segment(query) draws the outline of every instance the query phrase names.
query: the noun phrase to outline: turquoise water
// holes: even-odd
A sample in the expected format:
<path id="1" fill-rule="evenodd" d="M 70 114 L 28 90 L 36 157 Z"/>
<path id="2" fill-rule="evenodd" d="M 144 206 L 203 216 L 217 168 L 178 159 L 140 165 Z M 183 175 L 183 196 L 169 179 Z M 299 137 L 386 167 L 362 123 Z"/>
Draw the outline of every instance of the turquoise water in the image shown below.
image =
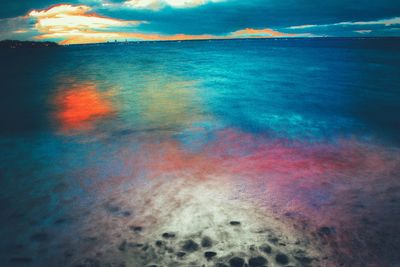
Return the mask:
<path id="1" fill-rule="evenodd" d="M 237 201 L 244 206 L 250 205 L 266 218 L 277 218 L 288 236 L 299 235 L 302 242 L 323 248 L 309 264 L 296 260 L 293 247 L 282 248 L 295 266 L 395 266 L 400 263 L 398 253 L 400 242 L 398 231 L 400 187 L 399 177 L 400 91 L 400 43 L 398 39 L 312 39 L 275 40 L 271 39 L 187 42 L 152 42 L 73 46 L 45 49 L 0 51 L 2 76 L 2 86 L 0 94 L 0 160 L 1 250 L 0 259 L 3 266 L 78 266 L 83 257 L 97 258 L 100 264 L 119 264 L 118 259 L 128 266 L 145 266 L 153 261 L 162 266 L 188 266 L 184 260 L 168 264 L 162 251 L 147 260 L 137 260 L 131 251 L 122 253 L 116 249 L 129 225 L 138 224 L 151 229 L 138 239 L 149 239 L 167 226 L 177 227 L 175 212 L 194 206 L 202 208 L 214 206 L 198 196 L 199 188 L 213 182 L 215 193 L 225 203 Z M 198 217 L 195 212 L 183 215 L 188 225 L 195 225 Z M 199 229 L 219 224 L 221 219 L 210 219 L 198 225 Z M 234 254 L 245 246 L 240 243 L 229 252 Z M 189 199 L 173 197 L 183 191 Z M 253 215 L 243 212 L 243 222 Z M 200 260 L 193 256 L 190 260 L 201 266 Z M 208 266 L 217 266 L 217 261 L 207 261 Z M 224 211 L 228 219 L 230 213 L 228 205 Z M 270 259 L 271 266 L 280 264 Z M 211 208 L 207 215 L 214 216 Z"/>

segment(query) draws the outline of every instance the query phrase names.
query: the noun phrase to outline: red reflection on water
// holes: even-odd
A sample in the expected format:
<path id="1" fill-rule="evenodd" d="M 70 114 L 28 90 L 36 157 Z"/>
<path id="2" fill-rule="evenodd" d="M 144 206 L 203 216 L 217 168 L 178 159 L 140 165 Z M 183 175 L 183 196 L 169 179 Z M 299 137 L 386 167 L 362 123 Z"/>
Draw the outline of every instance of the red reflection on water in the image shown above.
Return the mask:
<path id="1" fill-rule="evenodd" d="M 78 85 L 75 85 L 71 88 L 59 92 L 55 99 L 56 99 L 55 103 L 57 108 L 56 117 L 60 124 L 62 131 L 67 131 L 79 129 L 91 129 L 96 121 L 100 118 L 106 117 L 113 113 L 114 110 L 112 105 L 108 98 L 108 94 L 98 90 L 95 84 L 82 84 Z"/>

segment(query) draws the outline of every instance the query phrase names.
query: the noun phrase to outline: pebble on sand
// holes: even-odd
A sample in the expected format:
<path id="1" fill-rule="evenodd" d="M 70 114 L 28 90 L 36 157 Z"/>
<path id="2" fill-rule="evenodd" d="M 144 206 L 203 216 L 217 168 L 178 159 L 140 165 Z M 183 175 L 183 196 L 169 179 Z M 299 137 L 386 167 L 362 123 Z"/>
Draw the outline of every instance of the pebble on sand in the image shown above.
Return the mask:
<path id="1" fill-rule="evenodd" d="M 201 245 L 202 247 L 207 248 L 212 247 L 213 243 L 212 239 L 209 237 L 206 236 L 202 238 Z"/>
<path id="2" fill-rule="evenodd" d="M 174 233 L 170 233 L 166 232 L 167 233 L 163 233 L 162 236 L 163 238 L 168 239 L 175 238 L 176 235 Z"/>
<path id="3" fill-rule="evenodd" d="M 230 259 L 229 262 L 230 267 L 243 267 L 245 261 L 243 261 L 245 260 L 239 257 L 234 257 Z"/>
<path id="4" fill-rule="evenodd" d="M 267 259 L 261 256 L 256 256 L 258 257 L 253 257 L 249 259 L 249 263 L 248 261 L 250 267 L 258 267 L 266 265 L 268 263 Z"/>
<path id="5" fill-rule="evenodd" d="M 212 251 L 207 251 L 204 253 L 204 257 L 208 260 L 209 260 L 217 255 L 217 253 Z"/>
<path id="6" fill-rule="evenodd" d="M 125 251 L 126 249 L 127 243 L 125 239 L 124 241 L 122 241 L 120 245 L 119 244 L 118 248 L 120 251 Z"/>
<path id="7" fill-rule="evenodd" d="M 260 250 L 265 253 L 268 254 L 269 254 L 273 251 L 272 250 L 271 246 L 267 244 L 264 244 L 260 246 Z"/>
<path id="8" fill-rule="evenodd" d="M 282 253 L 278 253 L 275 258 L 276 262 L 280 264 L 287 264 L 289 261 L 287 255 L 286 255 Z"/>
<path id="9" fill-rule="evenodd" d="M 185 256 L 187 254 L 185 252 L 179 251 L 181 252 L 177 252 L 176 255 L 176 256 L 180 258 Z"/>
<path id="10" fill-rule="evenodd" d="M 129 229 L 135 232 L 140 232 L 144 229 L 143 228 L 142 226 L 132 226 L 128 227 L 131 228 Z"/>
<path id="11" fill-rule="evenodd" d="M 186 240 L 183 245 L 182 248 L 185 251 L 189 252 L 193 252 L 197 250 L 198 250 L 199 246 L 197 243 L 192 240 Z"/>

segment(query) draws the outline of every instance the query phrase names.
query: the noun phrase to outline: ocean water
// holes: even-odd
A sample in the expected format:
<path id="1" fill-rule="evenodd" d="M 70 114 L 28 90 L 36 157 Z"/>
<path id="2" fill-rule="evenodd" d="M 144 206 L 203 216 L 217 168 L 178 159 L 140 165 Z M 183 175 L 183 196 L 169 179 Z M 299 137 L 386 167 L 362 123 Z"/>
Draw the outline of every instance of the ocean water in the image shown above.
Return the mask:
<path id="1" fill-rule="evenodd" d="M 0 266 L 106 266 L 125 267 L 164 266 L 242 266 L 239 257 L 250 266 L 291 266 L 400 266 L 400 78 L 400 39 L 286 39 L 120 43 L 67 46 L 57 48 L 0 50 L 1 89 L 0 94 Z"/>

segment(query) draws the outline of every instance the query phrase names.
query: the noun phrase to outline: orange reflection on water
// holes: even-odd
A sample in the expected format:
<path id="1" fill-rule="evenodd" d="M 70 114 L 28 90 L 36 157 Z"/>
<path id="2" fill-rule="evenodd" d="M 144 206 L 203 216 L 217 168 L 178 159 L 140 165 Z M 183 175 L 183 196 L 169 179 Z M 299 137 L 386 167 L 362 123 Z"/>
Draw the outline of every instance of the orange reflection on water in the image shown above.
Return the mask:
<path id="1" fill-rule="evenodd" d="M 92 128 L 98 119 L 111 115 L 115 111 L 109 99 L 109 92 L 102 92 L 98 90 L 96 85 L 92 83 L 88 83 L 86 84 L 79 84 L 65 90 L 60 91 L 58 95 L 56 96 L 55 101 L 57 109 L 56 117 L 61 126 L 61 131 L 67 131 L 81 129 L 87 130 Z"/>

